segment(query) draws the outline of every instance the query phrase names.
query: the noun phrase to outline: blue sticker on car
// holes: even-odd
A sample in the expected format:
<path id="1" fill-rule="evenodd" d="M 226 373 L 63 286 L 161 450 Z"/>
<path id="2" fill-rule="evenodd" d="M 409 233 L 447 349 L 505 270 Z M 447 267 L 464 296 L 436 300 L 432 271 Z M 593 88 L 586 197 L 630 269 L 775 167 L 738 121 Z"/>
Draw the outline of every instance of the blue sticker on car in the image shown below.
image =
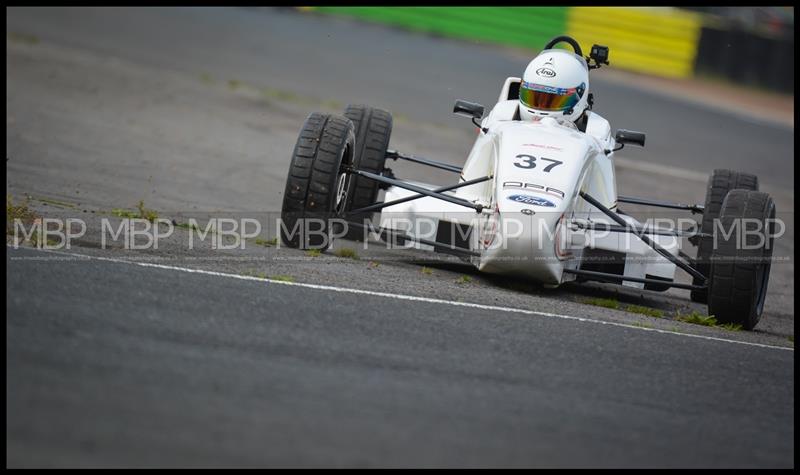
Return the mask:
<path id="1" fill-rule="evenodd" d="M 556 204 L 544 198 L 539 197 L 535 196 L 525 195 L 513 195 L 508 197 L 508 199 L 515 202 L 522 203 L 530 205 L 546 207 L 556 207 Z"/>

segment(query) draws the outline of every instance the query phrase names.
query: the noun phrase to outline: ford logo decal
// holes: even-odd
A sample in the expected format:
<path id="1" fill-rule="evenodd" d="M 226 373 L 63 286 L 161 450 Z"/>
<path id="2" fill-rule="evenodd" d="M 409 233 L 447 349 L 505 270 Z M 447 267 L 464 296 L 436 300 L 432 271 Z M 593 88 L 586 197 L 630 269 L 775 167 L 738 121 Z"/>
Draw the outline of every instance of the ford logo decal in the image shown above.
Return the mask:
<path id="1" fill-rule="evenodd" d="M 544 198 L 534 196 L 526 195 L 513 195 L 507 198 L 515 202 L 522 203 L 530 205 L 546 207 L 557 207 L 554 203 Z"/>
<path id="2" fill-rule="evenodd" d="M 544 67 L 543 67 L 536 70 L 536 74 L 543 77 L 551 78 L 556 76 L 556 72 L 552 69 Z"/>

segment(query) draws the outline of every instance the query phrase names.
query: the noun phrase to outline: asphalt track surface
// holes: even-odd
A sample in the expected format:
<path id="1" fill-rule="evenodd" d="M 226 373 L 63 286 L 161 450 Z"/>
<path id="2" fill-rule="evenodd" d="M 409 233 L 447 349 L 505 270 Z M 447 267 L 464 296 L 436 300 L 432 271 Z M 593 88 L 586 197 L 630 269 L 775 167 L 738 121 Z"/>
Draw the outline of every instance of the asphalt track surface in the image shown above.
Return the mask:
<path id="1" fill-rule="evenodd" d="M 303 281 L 535 310 L 625 324 L 613 325 L 419 301 L 406 301 L 96 260 L 37 260 L 51 253 L 7 248 L 7 466 L 340 466 L 793 467 L 793 350 L 779 349 L 793 333 L 793 263 L 774 267 L 762 332 L 744 335 L 682 325 L 679 330 L 718 339 L 698 338 L 633 328 L 633 317 L 577 303 L 570 293 L 515 292 L 477 275 L 467 289 L 452 282 L 463 269 L 439 268 L 423 284 L 415 265 L 386 263 L 365 272 L 364 265 L 325 257 L 313 263 L 268 263 L 268 274 L 288 273 Z M 147 187 L 149 203 L 162 209 L 278 209 L 290 149 L 301 121 L 313 106 L 295 99 L 258 102 L 235 84 L 257 84 L 316 101 L 365 102 L 392 110 L 398 120 L 393 145 L 455 163 L 469 150 L 469 137 L 448 116 L 455 98 L 474 99 L 490 106 L 503 79 L 520 71 L 529 59 L 489 47 L 408 34 L 381 27 L 269 9 L 112 10 L 7 9 L 7 31 L 36 37 L 37 41 L 8 40 L 7 190 L 78 202 L 79 208 L 96 210 L 130 206 Z M 719 166 L 755 172 L 784 207 L 793 213 L 793 129 L 763 123 L 599 79 L 593 82 L 599 110 L 617 127 L 648 131 L 648 149 L 631 151 L 628 158 L 701 175 Z M 704 184 L 622 169 L 618 179 L 630 191 L 668 199 L 701 200 Z M 188 266 L 238 274 L 248 268 L 229 263 L 187 264 L 187 254 L 173 244 L 154 254 Z M 104 257 L 128 257 L 86 241 L 72 251 Z M 410 179 L 445 179 L 444 175 L 400 167 Z M 216 88 L 203 83 L 205 75 L 227 82 Z M 793 259 L 792 240 L 781 250 Z M 766 344 L 758 347 L 719 339 Z"/>
<path id="2" fill-rule="evenodd" d="M 7 465 L 256 466 L 290 466 L 679 467 L 786 466 L 792 463 L 793 421 L 784 409 L 793 405 L 793 352 L 553 318 L 538 318 L 407 300 L 399 305 L 380 297 L 344 294 L 264 283 L 106 262 L 7 260 L 9 274 L 26 274 L 27 280 L 9 279 L 7 362 L 8 377 Z M 39 251 L 17 250 L 8 255 L 48 257 Z"/>

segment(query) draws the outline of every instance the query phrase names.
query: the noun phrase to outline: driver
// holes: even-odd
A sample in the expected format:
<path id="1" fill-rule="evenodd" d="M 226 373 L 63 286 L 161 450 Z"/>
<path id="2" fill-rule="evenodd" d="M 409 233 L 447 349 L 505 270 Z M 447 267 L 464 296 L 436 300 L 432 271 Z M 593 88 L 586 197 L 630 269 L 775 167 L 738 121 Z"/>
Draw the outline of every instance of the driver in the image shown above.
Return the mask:
<path id="1" fill-rule="evenodd" d="M 589 68 L 584 58 L 574 53 L 560 49 L 546 49 L 530 62 L 523 75 L 519 92 L 519 111 L 520 119 L 526 121 L 532 120 L 537 121 L 545 117 L 552 117 L 562 123 L 567 122 L 574 124 L 580 129 L 579 121 L 583 123 L 586 118 L 584 112 L 589 108 L 588 95 L 589 82 L 588 77 Z"/>

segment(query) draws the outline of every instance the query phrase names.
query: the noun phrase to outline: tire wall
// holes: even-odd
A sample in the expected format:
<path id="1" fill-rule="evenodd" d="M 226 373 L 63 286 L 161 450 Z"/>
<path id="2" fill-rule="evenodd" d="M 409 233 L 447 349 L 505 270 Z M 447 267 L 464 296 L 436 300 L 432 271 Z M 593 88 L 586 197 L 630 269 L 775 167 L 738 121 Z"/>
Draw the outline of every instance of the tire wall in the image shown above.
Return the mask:
<path id="1" fill-rule="evenodd" d="M 794 36 L 769 36 L 759 33 L 746 31 L 740 28 L 709 24 L 702 28 L 694 70 L 696 74 L 728 79 L 736 83 L 766 88 L 776 92 L 793 93 L 794 79 Z"/>

